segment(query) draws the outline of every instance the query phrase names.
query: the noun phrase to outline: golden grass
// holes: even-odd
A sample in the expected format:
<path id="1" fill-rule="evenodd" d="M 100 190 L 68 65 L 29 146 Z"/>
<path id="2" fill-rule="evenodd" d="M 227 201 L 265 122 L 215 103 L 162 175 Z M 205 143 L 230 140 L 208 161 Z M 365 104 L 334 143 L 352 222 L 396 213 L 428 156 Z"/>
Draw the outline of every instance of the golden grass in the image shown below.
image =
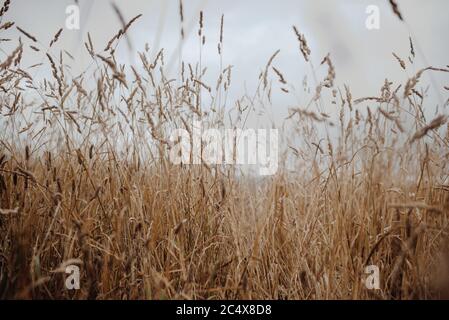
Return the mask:
<path id="1" fill-rule="evenodd" d="M 416 73 L 402 88 L 386 80 L 379 97 L 353 99 L 348 86 L 343 93 L 335 86 L 336 73 L 329 54 L 321 62 L 328 70 L 327 77 L 318 83 L 308 106 L 292 109 L 287 120 L 292 132 L 284 132 L 286 145 L 278 171 L 273 177 L 257 178 L 230 166 L 172 165 L 168 158 L 170 129 L 189 128 L 192 119 L 199 119 L 213 127 L 221 127 L 226 116 L 223 102 L 230 84 L 231 68 L 224 68 L 216 86 L 204 84 L 202 67 L 181 64 L 180 79 L 173 81 L 164 76 L 164 54 L 162 49 L 152 61 L 147 52 L 140 53 L 141 66 L 130 69 L 117 63 L 114 56 L 116 46 L 139 15 L 128 23 L 112 38 L 103 52 L 96 52 L 90 36 L 85 46 L 96 65 L 89 81 L 87 73 L 73 78 L 64 63 L 71 55 L 50 50 L 61 35 L 61 30 L 51 37 L 50 47 L 46 48 L 32 35 L 17 27 L 47 59 L 54 79 L 38 82 L 21 66 L 24 38 L 0 65 L 1 113 L 0 164 L 0 298 L 103 299 L 420 299 L 446 297 L 448 285 L 444 272 L 449 260 L 447 249 L 449 202 L 448 168 L 449 136 L 443 134 L 448 119 L 442 114 L 429 121 L 422 112 L 426 95 L 416 86 L 424 70 L 444 72 L 448 70 L 428 67 Z M 291 87 L 278 68 L 270 68 L 277 50 L 259 78 L 258 100 L 268 104 L 273 90 L 289 91 Z M 256 100 L 243 97 L 231 110 L 233 127 L 243 127 L 249 114 L 257 107 Z M 81 290 L 71 291 L 64 288 L 65 266 L 72 263 L 81 265 Z M 378 265 L 381 273 L 381 290 L 368 290 L 363 282 L 365 266 Z M 313 60 L 304 35 L 294 28 L 303 57 L 311 65 Z M 326 103 L 321 93 L 329 89 L 335 104 Z M 223 47 L 223 20 L 222 16 L 218 49 L 221 55 Z M 203 25 L 201 12 L 199 35 L 200 43 L 204 44 Z M 325 111 L 337 110 L 337 124 Z M 27 93 L 37 94 L 40 100 L 26 100 Z M 271 76 L 280 82 L 281 88 L 272 87 Z M 328 131 L 336 127 L 337 137 L 329 138 Z M 404 70 L 409 65 L 394 54 Z M 210 105 L 203 104 L 210 95 Z M 363 102 L 373 103 L 369 109 Z"/>

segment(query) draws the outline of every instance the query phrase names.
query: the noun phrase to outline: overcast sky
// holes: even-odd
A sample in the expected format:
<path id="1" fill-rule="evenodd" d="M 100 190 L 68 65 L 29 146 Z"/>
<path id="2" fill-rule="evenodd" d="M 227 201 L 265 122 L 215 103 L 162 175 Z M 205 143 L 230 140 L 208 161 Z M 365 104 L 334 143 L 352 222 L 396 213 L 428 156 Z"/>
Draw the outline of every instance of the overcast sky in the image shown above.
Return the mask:
<path id="1" fill-rule="evenodd" d="M 303 76 L 310 73 L 309 66 L 304 63 L 291 25 L 295 25 L 305 34 L 312 52 L 312 60 L 320 76 L 326 74 L 326 67 L 319 68 L 320 61 L 329 51 L 335 65 L 337 76 L 337 85 L 349 84 L 355 97 L 377 94 L 386 77 L 395 82 L 405 81 L 414 71 L 404 72 L 392 56 L 392 50 L 405 60 L 409 54 L 409 33 L 413 37 L 417 50 L 416 69 L 426 66 L 425 59 L 434 66 L 442 67 L 449 64 L 448 18 L 449 0 L 397 0 L 407 24 L 401 22 L 392 12 L 387 0 L 281 0 L 277 1 L 259 0 L 184 0 L 184 26 L 186 37 L 182 49 L 182 56 L 185 61 L 196 62 L 199 56 L 199 47 L 197 34 L 199 10 L 204 10 L 206 44 L 203 50 L 203 65 L 207 66 L 210 77 L 215 79 L 219 66 L 217 50 L 220 28 L 220 17 L 224 13 L 224 65 L 233 65 L 233 75 L 232 94 L 238 95 L 244 92 L 244 82 L 249 89 L 254 88 L 259 73 L 271 55 L 279 48 L 280 52 L 273 64 L 284 73 L 286 79 L 300 89 Z M 131 27 L 129 34 L 135 50 L 143 50 L 146 42 L 156 52 L 160 47 L 165 47 L 166 63 L 173 61 L 176 70 L 180 35 L 179 0 L 115 0 L 127 21 L 141 12 L 143 17 Z M 81 12 L 81 31 L 65 30 L 55 50 L 64 48 L 77 57 L 74 70 L 83 70 L 90 61 L 82 44 L 86 38 L 87 30 L 91 33 L 96 50 L 100 51 L 121 26 L 109 0 L 79 0 Z M 74 0 L 13 0 L 7 18 L 13 20 L 19 26 L 36 36 L 42 43 L 47 44 L 59 28 L 64 26 L 66 17 L 65 9 Z M 380 9 L 380 30 L 368 30 L 364 25 L 368 15 L 365 11 L 368 5 L 377 5 Z M 120 62 L 132 63 L 136 60 L 123 40 L 117 52 Z M 304 102 L 301 97 L 283 97 L 280 90 L 278 103 L 287 105 Z M 448 85 L 446 78 L 436 74 L 435 81 L 440 86 Z M 34 55 L 34 59 L 42 60 L 41 56 Z M 173 54 L 174 60 L 168 59 Z M 0 55 L 4 59 L 4 51 Z M 25 61 L 30 64 L 35 61 Z"/>

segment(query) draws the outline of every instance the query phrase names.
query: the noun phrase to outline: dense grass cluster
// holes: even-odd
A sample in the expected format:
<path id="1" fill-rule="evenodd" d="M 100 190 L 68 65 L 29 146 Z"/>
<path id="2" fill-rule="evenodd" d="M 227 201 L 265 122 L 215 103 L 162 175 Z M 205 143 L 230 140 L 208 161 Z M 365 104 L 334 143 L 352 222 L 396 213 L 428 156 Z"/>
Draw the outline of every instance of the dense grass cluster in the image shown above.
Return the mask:
<path id="1" fill-rule="evenodd" d="M 328 75 L 313 86 L 309 105 L 293 107 L 281 127 L 283 135 L 279 169 L 274 176 L 260 178 L 238 167 L 221 165 L 173 165 L 167 156 L 173 143 L 168 137 L 174 128 L 190 129 L 193 120 L 200 120 L 213 128 L 244 128 L 249 115 L 270 107 L 272 94 L 287 93 L 292 87 L 273 63 L 278 51 L 271 57 L 260 75 L 257 93 L 231 102 L 226 99 L 231 80 L 231 68 L 222 68 L 216 84 L 204 84 L 202 66 L 180 63 L 178 79 L 166 79 L 164 51 L 151 58 L 147 50 L 141 53 L 138 67 L 118 65 L 114 50 L 140 16 L 125 24 L 103 49 L 93 43 L 89 34 L 85 46 L 92 59 L 91 68 L 76 77 L 70 73 L 71 53 L 54 49 L 62 31 L 44 42 L 8 20 L 7 0 L 1 9 L 0 39 L 17 45 L 0 60 L 0 298 L 137 299 L 379 299 L 441 298 L 447 294 L 449 260 L 447 242 L 449 207 L 447 102 L 429 119 L 430 98 L 419 82 L 424 73 L 447 72 L 449 67 L 424 67 L 402 85 L 385 80 L 378 95 L 354 100 L 348 86 L 338 87 L 331 54 L 319 61 Z M 81 289 L 73 291 L 65 289 L 65 265 L 79 264 L 81 272 Z M 367 290 L 364 270 L 367 265 L 378 265 L 381 275 L 380 290 Z M 298 59 L 305 58 L 312 67 L 315 60 L 304 36 L 295 27 L 292 36 L 299 38 Z M 411 73 L 415 53 L 411 45 L 410 57 L 404 59 L 395 54 L 399 67 Z M 24 66 L 21 62 L 24 54 L 43 56 L 43 65 Z M 52 71 L 47 79 L 32 78 L 35 68 Z M 198 33 L 202 43 L 202 13 Z M 219 52 L 224 47 L 220 35 Z M 441 96 L 448 95 L 441 87 Z"/>

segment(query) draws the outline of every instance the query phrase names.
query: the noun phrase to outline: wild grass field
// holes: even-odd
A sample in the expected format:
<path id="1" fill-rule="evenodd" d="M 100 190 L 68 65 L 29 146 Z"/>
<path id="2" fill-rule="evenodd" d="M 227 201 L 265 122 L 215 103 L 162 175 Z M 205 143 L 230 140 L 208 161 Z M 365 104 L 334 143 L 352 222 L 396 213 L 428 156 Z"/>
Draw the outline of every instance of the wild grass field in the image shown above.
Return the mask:
<path id="1" fill-rule="evenodd" d="M 449 297 L 449 253 L 448 249 L 449 197 L 449 128 L 447 114 L 448 86 L 438 88 L 444 104 L 435 106 L 423 78 L 430 73 L 448 75 L 449 66 L 416 65 L 414 43 L 411 37 L 409 56 L 391 55 L 410 77 L 405 83 L 394 83 L 387 78 L 370 97 L 352 97 L 350 86 L 337 86 L 338 72 L 332 63 L 332 54 L 318 58 L 307 44 L 307 37 L 295 26 L 290 31 L 300 59 L 305 59 L 313 70 L 324 70 L 328 74 L 314 83 L 304 83 L 303 95 L 310 91 L 310 103 L 289 109 L 289 114 L 279 127 L 282 143 L 279 153 L 279 166 L 275 175 L 260 177 L 232 165 L 175 165 L 169 159 L 171 131 L 180 127 L 190 132 L 192 120 L 200 120 L 210 128 L 244 128 L 249 117 L 261 109 L 274 108 L 270 96 L 290 91 L 288 81 L 274 64 L 276 49 L 259 76 L 257 89 L 253 96 L 244 95 L 236 101 L 225 101 L 232 78 L 231 68 L 223 66 L 216 83 L 204 83 L 204 66 L 181 63 L 177 79 L 166 78 L 167 59 L 162 49 L 154 58 L 145 50 L 139 53 L 138 66 L 120 65 L 115 58 L 115 50 L 143 17 L 138 16 L 126 22 L 109 43 L 94 43 L 88 34 L 84 49 L 90 54 L 93 66 L 88 73 L 72 75 L 69 64 L 77 64 L 69 51 L 53 49 L 65 31 L 50 32 L 47 39 L 39 39 L 9 19 L 8 10 L 15 2 L 5 0 L 0 11 L 0 43 L 15 44 L 0 61 L 0 299 L 432 299 Z M 67 290 L 64 284 L 68 264 L 80 267 L 80 290 Z M 376 265 L 380 272 L 380 289 L 367 289 L 365 267 Z M 21 64 L 24 55 L 42 55 L 42 64 L 31 66 Z M 49 77 L 34 79 L 33 74 L 37 68 L 50 70 Z M 204 42 L 201 12 L 197 26 L 199 45 Z M 218 52 L 223 48 L 223 16 Z"/>

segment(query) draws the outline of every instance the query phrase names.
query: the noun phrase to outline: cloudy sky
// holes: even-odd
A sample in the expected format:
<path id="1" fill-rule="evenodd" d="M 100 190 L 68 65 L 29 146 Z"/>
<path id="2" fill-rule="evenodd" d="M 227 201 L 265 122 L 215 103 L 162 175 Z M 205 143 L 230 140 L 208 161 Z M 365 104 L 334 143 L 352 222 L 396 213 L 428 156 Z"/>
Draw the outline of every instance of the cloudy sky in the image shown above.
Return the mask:
<path id="1" fill-rule="evenodd" d="M 233 65 L 233 75 L 232 94 L 238 95 L 255 88 L 258 75 L 274 52 L 281 49 L 273 64 L 283 72 L 287 81 L 301 88 L 304 75 L 310 74 L 310 66 L 304 63 L 291 27 L 295 24 L 308 40 L 312 53 L 312 60 L 320 77 L 326 74 L 326 68 L 318 65 L 327 52 L 331 54 L 337 74 L 337 85 L 349 84 L 355 97 L 377 94 L 386 77 L 397 83 L 405 81 L 416 70 L 404 72 L 392 55 L 393 51 L 406 60 L 409 54 L 409 34 L 414 39 L 417 55 L 415 69 L 431 64 L 440 68 L 449 64 L 449 44 L 447 33 L 449 29 L 449 0 L 397 0 L 406 22 L 402 23 L 392 12 L 387 0 L 281 0 L 277 1 L 259 0 L 184 0 L 184 26 L 186 37 L 181 46 L 180 33 L 179 0 L 114 0 L 127 21 L 138 14 L 144 14 L 132 27 L 129 33 L 135 51 L 131 51 L 123 40 L 116 52 L 121 63 L 137 63 L 135 52 L 148 44 L 153 55 L 163 46 L 167 62 L 175 72 L 178 67 L 178 57 L 190 62 L 196 62 L 199 57 L 199 46 L 197 33 L 199 10 L 204 12 L 206 42 L 202 55 L 203 65 L 207 65 L 209 77 L 214 80 L 219 67 L 219 58 L 217 51 L 220 29 L 220 18 L 224 13 L 224 65 Z M 82 71 L 90 62 L 83 45 L 88 31 L 92 34 L 95 49 L 100 51 L 121 26 L 109 0 L 78 0 L 81 12 L 80 30 L 64 30 L 57 47 L 52 50 L 66 49 L 76 57 L 75 71 Z M 14 0 L 7 18 L 34 35 L 43 43 L 47 44 L 59 28 L 64 27 L 67 16 L 65 12 L 67 6 L 73 4 L 74 0 Z M 380 30 L 369 30 L 364 26 L 368 15 L 365 8 L 370 5 L 378 5 L 380 12 Z M 286 105 L 305 102 L 302 97 L 283 97 L 280 90 L 278 103 Z M 448 85 L 443 76 L 435 75 L 433 81 L 439 86 Z M 3 45 L 0 55 L 3 60 L 7 46 Z M 34 59 L 38 60 L 44 57 L 34 55 Z M 29 65 L 36 62 L 28 60 Z"/>

